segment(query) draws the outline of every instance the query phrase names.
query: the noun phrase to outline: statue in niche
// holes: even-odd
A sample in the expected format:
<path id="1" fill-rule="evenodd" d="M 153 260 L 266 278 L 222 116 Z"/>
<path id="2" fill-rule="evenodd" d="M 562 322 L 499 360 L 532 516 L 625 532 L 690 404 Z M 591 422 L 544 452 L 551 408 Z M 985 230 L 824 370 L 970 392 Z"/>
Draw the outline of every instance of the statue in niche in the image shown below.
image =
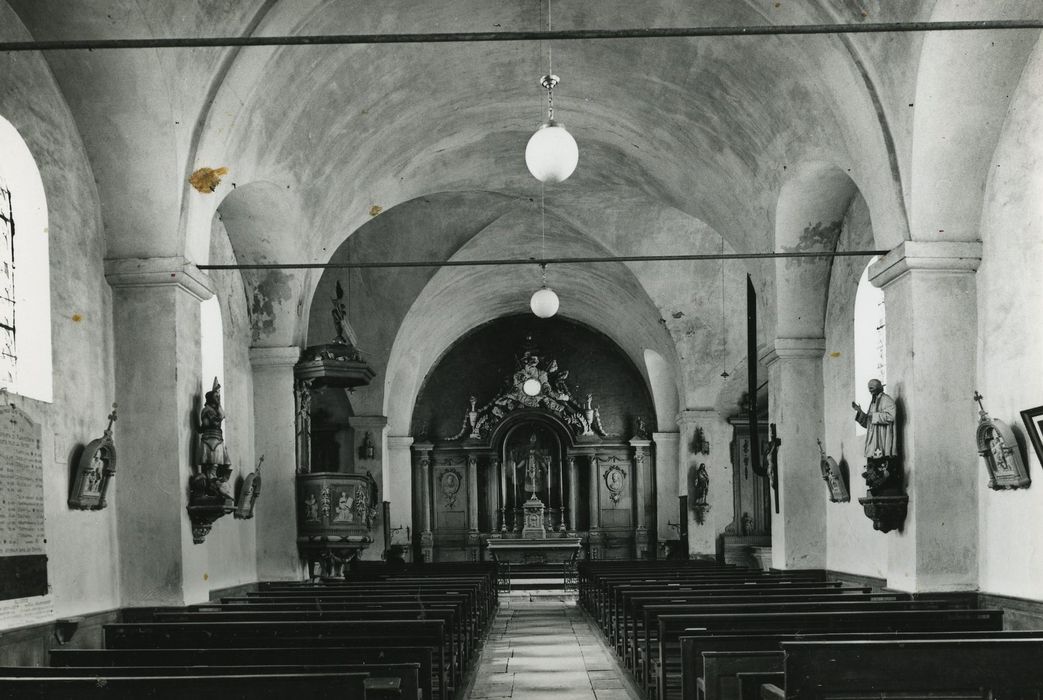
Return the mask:
<path id="1" fill-rule="evenodd" d="M 211 391 L 205 393 L 205 404 L 200 411 L 197 456 L 198 470 L 190 482 L 191 494 L 197 502 L 201 500 L 215 500 L 224 505 L 232 506 L 235 500 L 228 483 L 231 475 L 231 463 L 223 439 L 222 421 L 226 418 L 221 405 L 221 386 L 215 376 Z"/>
<path id="2" fill-rule="evenodd" d="M 523 489 L 533 495 L 543 491 L 546 483 L 546 477 L 549 467 L 549 458 L 545 450 L 539 449 L 536 434 L 534 433 L 529 437 L 528 446 L 514 451 L 515 469 L 523 475 Z"/>

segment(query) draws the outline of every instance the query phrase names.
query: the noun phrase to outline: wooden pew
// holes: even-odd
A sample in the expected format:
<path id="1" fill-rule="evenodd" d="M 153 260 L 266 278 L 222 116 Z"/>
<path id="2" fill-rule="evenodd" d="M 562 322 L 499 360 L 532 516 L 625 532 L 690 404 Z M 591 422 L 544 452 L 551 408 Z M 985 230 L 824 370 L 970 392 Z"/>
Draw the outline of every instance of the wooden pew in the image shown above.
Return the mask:
<path id="1" fill-rule="evenodd" d="M 868 593 L 872 591 L 867 587 L 855 587 L 843 586 L 838 582 L 811 582 L 784 580 L 754 579 L 739 583 L 731 582 L 727 584 L 680 581 L 666 584 L 660 583 L 633 583 L 614 586 L 602 614 L 603 618 L 602 629 L 609 633 L 613 627 L 618 627 L 620 619 L 628 615 L 632 599 L 659 596 L 681 596 L 698 593 L 706 595 L 736 595 L 747 592 L 764 593 L 769 591 L 803 593 L 819 591 L 842 591 L 852 593 Z"/>
<path id="2" fill-rule="evenodd" d="M 104 644 L 107 649 L 127 649 L 213 647 L 236 648 L 299 646 L 303 648 L 368 644 L 377 648 L 429 646 L 434 650 L 436 689 L 436 696 L 448 700 L 455 678 L 459 677 L 452 654 L 448 653 L 445 623 L 440 620 L 383 620 L 379 621 L 204 622 L 160 623 L 120 623 L 104 625 Z"/>
<path id="3" fill-rule="evenodd" d="M 681 668 L 680 636 L 686 626 L 705 627 L 700 621 L 704 616 L 733 615 L 737 617 L 773 613 L 838 613 L 849 611 L 888 612 L 906 610 L 947 610 L 952 608 L 946 601 L 920 601 L 910 599 L 909 594 L 866 594 L 849 600 L 818 599 L 810 595 L 806 600 L 793 602 L 767 602 L 755 601 L 724 605 L 714 604 L 651 605 L 643 609 L 643 625 L 635 632 L 633 653 L 638 680 L 650 685 L 660 685 L 651 671 L 653 659 L 657 661 L 660 682 L 666 673 L 676 674 L 679 683 Z M 659 625 L 659 621 L 664 615 L 671 621 L 665 626 Z"/>
<path id="4" fill-rule="evenodd" d="M 705 687 L 705 700 L 714 700 L 714 688 L 726 688 L 733 682 L 737 688 L 737 677 L 732 681 L 712 679 L 711 675 L 725 673 L 727 669 L 720 665 L 713 669 L 706 668 L 705 661 L 710 654 L 729 654 L 731 659 L 744 665 L 750 671 L 736 670 L 736 676 L 743 673 L 768 672 L 781 673 L 783 657 L 780 644 L 787 641 L 884 641 L 922 639 L 933 640 L 956 639 L 1022 639 L 1039 637 L 1041 632 L 1020 630 L 976 631 L 959 630 L 942 632 L 861 632 L 822 634 L 805 634 L 693 635 L 681 635 L 682 659 L 682 700 L 696 700 L 699 686 Z M 753 699 L 759 698 L 759 686 L 751 689 Z M 746 656 L 745 661 L 738 661 L 739 656 Z M 757 658 L 765 662 L 759 664 Z"/>
<path id="5" fill-rule="evenodd" d="M 225 700 L 244 698 L 252 700 L 284 700 L 288 698 L 306 698 L 310 700 L 366 700 L 366 673 L 319 673 L 272 675 L 268 674 L 211 676 L 201 675 L 74 677 L 0 677 L 0 698 L 16 700 L 173 700 Z"/>
<path id="6" fill-rule="evenodd" d="M 907 593 L 836 593 L 832 591 L 813 591 L 805 594 L 777 593 L 772 588 L 766 591 L 740 591 L 741 595 L 726 597 L 702 597 L 698 596 L 661 598 L 639 598 L 632 601 L 631 614 L 627 621 L 631 646 L 624 654 L 624 661 L 628 668 L 635 664 L 643 647 L 646 657 L 657 641 L 656 621 L 659 614 L 697 614 L 707 612 L 753 612 L 772 605 L 781 611 L 789 609 L 803 609 L 809 606 L 824 609 L 840 609 L 848 604 L 877 603 L 908 603 L 913 599 Z M 925 605 L 919 607 L 934 607 L 934 605 Z"/>
<path id="7" fill-rule="evenodd" d="M 998 697 L 1039 696 L 1043 689 L 1043 637 L 1034 639 L 990 639 L 812 642 L 782 642 L 785 659 L 785 697 L 806 700 L 844 698 L 848 700 L 929 694 L 964 695 L 979 697 Z"/>
<path id="8" fill-rule="evenodd" d="M 395 647 L 375 648 L 369 644 L 364 646 L 260 648 L 116 649 L 53 649 L 50 653 L 51 667 L 120 667 L 203 666 L 246 667 L 255 665 L 275 667 L 281 665 L 312 665 L 316 667 L 335 665 L 414 665 L 417 669 L 417 687 L 421 698 L 434 698 L 433 671 L 433 650 L 429 647 Z M 410 698 L 407 686 L 403 685 L 403 698 Z"/>
<path id="9" fill-rule="evenodd" d="M 905 603 L 866 603 L 861 605 L 824 603 L 836 609 L 828 610 L 811 608 L 750 612 L 721 612 L 683 615 L 665 614 L 657 616 L 658 639 L 653 673 L 650 669 L 646 687 L 661 700 L 679 696 L 681 671 L 680 634 L 713 636 L 727 634 L 848 632 L 990 630 L 1002 630 L 1002 610 L 947 609 L 939 607 L 932 609 L 916 609 L 915 604 L 922 601 L 910 601 Z"/>
<path id="10" fill-rule="evenodd" d="M 170 666 L 107 666 L 70 668 L 66 667 L 0 667 L 0 678 L 80 678 L 107 679 L 115 677 L 215 676 L 298 675 L 321 674 L 362 674 L 369 681 L 386 681 L 379 684 L 365 684 L 367 700 L 378 698 L 419 698 L 418 685 L 419 664 L 330 665 L 281 665 L 221 666 L 217 665 L 195 666 L 174 665 Z"/>
<path id="11" fill-rule="evenodd" d="M 159 611 L 154 613 L 152 621 L 173 623 L 184 622 L 300 622 L 323 621 L 431 620 L 443 620 L 448 636 L 448 647 L 455 659 L 455 667 L 461 676 L 475 642 L 468 632 L 460 627 L 460 617 L 450 608 L 432 607 L 385 610 L 307 610 L 273 611 L 245 609 L 218 611 Z M 459 674 L 453 680 L 460 680 Z"/>

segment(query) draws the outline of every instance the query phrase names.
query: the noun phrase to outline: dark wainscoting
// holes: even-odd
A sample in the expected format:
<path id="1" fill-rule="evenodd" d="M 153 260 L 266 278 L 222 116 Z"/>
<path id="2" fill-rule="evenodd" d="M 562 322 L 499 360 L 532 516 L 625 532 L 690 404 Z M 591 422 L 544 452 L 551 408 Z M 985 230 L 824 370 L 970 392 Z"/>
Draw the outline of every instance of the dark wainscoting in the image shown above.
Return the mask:
<path id="1" fill-rule="evenodd" d="M 29 625 L 0 632 L 0 666 L 42 666 L 49 664 L 49 650 L 61 646 L 68 648 L 102 648 L 102 627 L 107 624 L 125 621 L 126 617 L 133 617 L 133 609 L 113 609 L 79 616 L 80 619 L 70 640 L 64 645 L 59 644 L 56 634 L 58 623 L 54 621 Z M 257 582 L 212 590 L 210 600 L 241 595 L 258 589 Z"/>
<path id="2" fill-rule="evenodd" d="M 36 624 L 0 632 L 0 665 L 43 666 L 49 664 L 49 650 L 61 646 L 68 648 L 102 648 L 102 625 L 122 621 L 122 610 L 108 610 L 91 614 L 82 615 L 70 640 L 64 645 L 60 645 L 56 636 L 56 621 Z"/>
<path id="3" fill-rule="evenodd" d="M 1038 629 L 1043 630 L 1043 601 L 1032 600 L 1008 596 L 985 593 L 978 593 L 978 605 L 983 608 L 1000 609 L 1004 610 L 1004 628 L 1009 629 L 1019 630 Z"/>
<path id="4" fill-rule="evenodd" d="M 240 584 L 223 588 L 212 590 L 209 599 L 211 601 L 216 601 L 224 597 L 239 597 L 244 596 L 250 592 L 254 592 L 258 590 L 258 582 L 251 582 L 253 583 Z"/>

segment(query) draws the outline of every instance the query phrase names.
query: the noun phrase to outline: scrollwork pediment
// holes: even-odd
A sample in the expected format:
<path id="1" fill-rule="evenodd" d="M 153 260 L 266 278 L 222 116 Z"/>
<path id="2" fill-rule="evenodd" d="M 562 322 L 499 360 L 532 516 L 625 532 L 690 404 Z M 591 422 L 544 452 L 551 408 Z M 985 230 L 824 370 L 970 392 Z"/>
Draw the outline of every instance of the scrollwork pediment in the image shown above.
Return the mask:
<path id="1" fill-rule="evenodd" d="M 446 440 L 472 439 L 477 440 L 487 439 L 492 431 L 508 416 L 516 411 L 526 409 L 542 409 L 556 416 L 570 428 L 575 436 L 608 436 L 601 423 L 599 409 L 593 406 L 593 395 L 587 394 L 582 402 L 576 398 L 575 392 L 568 382 L 568 370 L 559 368 L 556 359 L 542 360 L 536 349 L 525 349 L 517 359 L 514 370 L 499 393 L 486 404 L 479 406 L 477 397 L 472 395 L 467 409 L 464 413 L 461 430 Z M 535 395 L 526 391 L 527 382 L 531 391 L 534 387 L 537 382 L 540 390 Z"/>

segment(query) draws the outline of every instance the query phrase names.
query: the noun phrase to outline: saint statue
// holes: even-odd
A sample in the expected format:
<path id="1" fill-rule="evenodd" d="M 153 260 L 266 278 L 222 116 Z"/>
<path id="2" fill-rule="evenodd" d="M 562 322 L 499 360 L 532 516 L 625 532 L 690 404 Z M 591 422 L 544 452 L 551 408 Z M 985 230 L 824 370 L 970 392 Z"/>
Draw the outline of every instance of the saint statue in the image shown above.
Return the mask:
<path id="1" fill-rule="evenodd" d="M 347 313 L 346 306 L 343 301 L 344 291 L 341 284 L 338 279 L 336 283 L 336 295 L 332 302 L 332 307 L 331 312 L 333 319 L 335 329 L 337 334 L 333 342 L 338 344 L 349 345 L 357 348 L 358 344 L 358 339 L 356 334 L 347 319 Z"/>
<path id="2" fill-rule="evenodd" d="M 864 454 L 866 458 L 874 457 L 879 450 L 879 456 L 890 458 L 896 456 L 895 445 L 895 430 L 896 404 L 893 398 L 883 392 L 883 383 L 876 379 L 871 379 L 868 383 L 868 387 L 871 397 L 871 401 L 867 410 L 863 411 L 857 402 L 852 402 L 852 407 L 856 410 L 855 420 L 867 430 L 864 445 Z"/>
<path id="3" fill-rule="evenodd" d="M 225 415 L 221 406 L 221 386 L 215 376 L 211 392 L 206 392 L 204 405 L 200 411 L 199 424 L 198 460 L 199 474 L 204 482 L 204 489 L 207 495 L 221 498 L 230 503 L 235 501 L 228 484 L 231 473 L 231 463 L 224 443 L 222 425 Z"/>
<path id="4" fill-rule="evenodd" d="M 901 486 L 901 477 L 899 465 L 893 462 L 896 456 L 895 445 L 895 430 L 896 404 L 893 398 L 883 392 L 883 384 L 877 379 L 871 379 L 867 384 L 872 398 L 868 409 L 864 412 L 857 402 L 852 402 L 852 406 L 856 411 L 855 420 L 867 430 L 863 450 L 867 461 L 866 470 L 862 475 L 873 496 L 883 495 L 890 490 Z"/>
<path id="5" fill-rule="evenodd" d="M 523 485 L 524 490 L 532 495 L 544 491 L 546 474 L 549 466 L 548 457 L 545 452 L 537 447 L 537 437 L 534 432 L 530 437 L 528 447 L 515 451 L 515 461 L 516 469 L 522 472 L 524 478 Z"/>

